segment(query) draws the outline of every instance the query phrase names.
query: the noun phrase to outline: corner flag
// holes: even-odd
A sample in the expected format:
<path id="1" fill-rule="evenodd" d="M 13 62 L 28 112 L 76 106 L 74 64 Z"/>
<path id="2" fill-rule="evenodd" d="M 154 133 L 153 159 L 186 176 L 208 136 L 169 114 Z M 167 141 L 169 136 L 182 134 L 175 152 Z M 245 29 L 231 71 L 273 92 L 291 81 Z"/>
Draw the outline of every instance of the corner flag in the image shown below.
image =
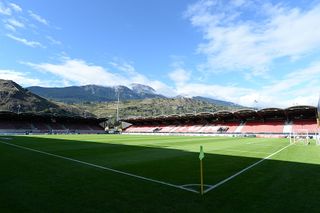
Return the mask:
<path id="1" fill-rule="evenodd" d="M 204 153 L 203 148 L 204 147 L 200 146 L 200 151 L 199 158 L 201 161 L 204 157 Z"/>
<path id="2" fill-rule="evenodd" d="M 204 190 L 203 185 L 204 187 L 203 182 L 203 167 L 202 160 L 204 157 L 204 153 L 203 148 L 204 147 L 200 146 L 200 152 L 199 156 L 200 162 L 200 187 L 201 195 L 205 194 L 204 193 Z"/>

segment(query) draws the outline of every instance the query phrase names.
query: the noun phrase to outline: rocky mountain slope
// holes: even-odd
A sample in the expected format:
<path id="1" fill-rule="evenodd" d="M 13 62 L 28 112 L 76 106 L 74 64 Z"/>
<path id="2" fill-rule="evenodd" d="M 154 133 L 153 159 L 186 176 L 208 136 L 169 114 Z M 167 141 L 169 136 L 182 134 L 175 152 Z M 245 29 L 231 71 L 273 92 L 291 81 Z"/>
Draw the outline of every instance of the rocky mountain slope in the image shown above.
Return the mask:
<path id="1" fill-rule="evenodd" d="M 108 87 L 94 85 L 78 86 L 65 87 L 55 88 L 49 88 L 36 86 L 30 87 L 27 89 L 34 93 L 45 98 L 46 98 L 67 103 L 96 102 L 101 102 L 114 101 L 118 99 L 118 93 L 121 100 L 133 100 L 149 98 L 160 98 L 165 97 L 156 93 L 152 88 L 144 85 L 136 84 L 132 86 L 132 89 L 124 86 Z"/>
<path id="2" fill-rule="evenodd" d="M 232 110 L 239 109 L 236 107 L 230 107 L 213 104 L 205 101 L 197 100 L 190 98 L 181 97 L 177 98 L 158 98 L 138 100 L 119 101 L 119 118 L 126 118 L 134 116 L 157 116 L 161 115 L 182 114 L 188 113 L 211 112 L 215 112 L 221 110 Z M 99 117 L 105 117 L 116 118 L 117 106 L 117 100 L 112 102 L 107 102 L 95 103 L 91 102 L 74 104 L 75 106 L 84 110 L 92 113 Z"/>
<path id="3" fill-rule="evenodd" d="M 56 113 L 62 115 L 79 115 L 84 112 L 76 107 L 70 106 L 63 104 L 53 102 L 34 94 L 27 89 L 25 89 L 18 84 L 13 81 L 7 80 L 0 80 L 0 111 L 9 111 L 19 113 L 26 112 L 49 113 Z"/>

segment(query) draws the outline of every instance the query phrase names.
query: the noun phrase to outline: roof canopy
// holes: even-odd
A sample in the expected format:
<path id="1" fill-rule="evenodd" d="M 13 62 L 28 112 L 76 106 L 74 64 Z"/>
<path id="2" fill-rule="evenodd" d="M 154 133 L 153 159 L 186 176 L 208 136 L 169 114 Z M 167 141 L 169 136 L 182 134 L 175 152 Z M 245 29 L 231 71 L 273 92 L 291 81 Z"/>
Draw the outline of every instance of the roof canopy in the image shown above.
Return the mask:
<path id="1" fill-rule="evenodd" d="M 60 121 L 85 122 L 104 122 L 108 120 L 107 118 L 84 117 L 78 116 L 61 116 L 56 114 L 32 113 L 20 113 L 18 114 L 13 112 L 7 111 L 0 111 L 0 119 L 4 119 L 27 120 L 53 120 Z"/>
<path id="2" fill-rule="evenodd" d="M 214 112 L 215 113 L 207 112 L 203 112 L 195 114 L 171 115 L 166 116 L 148 117 L 138 117 L 125 119 L 121 120 L 133 124 L 158 123 L 175 122 L 182 123 L 191 121 L 192 122 L 198 122 L 205 121 L 209 122 L 220 121 L 232 121 L 253 120 L 271 120 L 278 119 L 282 120 L 291 119 L 311 119 L 315 118 L 317 108 L 313 106 L 294 106 L 285 109 L 277 108 L 266 108 L 258 110 L 252 109 L 243 109 L 235 111 L 230 111 L 226 110 Z"/>

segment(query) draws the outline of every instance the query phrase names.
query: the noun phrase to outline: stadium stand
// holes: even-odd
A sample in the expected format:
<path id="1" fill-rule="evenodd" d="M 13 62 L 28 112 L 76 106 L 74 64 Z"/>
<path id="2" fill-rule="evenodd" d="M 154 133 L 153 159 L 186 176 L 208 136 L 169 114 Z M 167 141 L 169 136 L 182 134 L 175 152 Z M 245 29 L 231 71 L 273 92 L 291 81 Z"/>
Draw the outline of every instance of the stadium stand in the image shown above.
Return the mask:
<path id="1" fill-rule="evenodd" d="M 2 111 L 0 114 L 0 134 L 55 134 L 66 133 L 81 134 L 83 133 L 88 134 L 92 134 L 105 133 L 104 128 L 99 124 L 104 124 L 108 120 L 103 118 L 102 119 L 92 118 L 60 116 L 48 114 L 42 114 L 22 113 L 18 114 L 6 111 Z"/>
<path id="2" fill-rule="evenodd" d="M 243 133 L 283 133 L 284 125 L 285 125 L 285 121 L 265 121 L 267 122 L 259 121 L 248 121 L 250 122 L 246 122 L 241 131 Z"/>
<path id="3" fill-rule="evenodd" d="M 166 125 L 162 125 L 158 127 L 158 131 L 159 130 L 158 132 L 162 132 L 166 133 L 167 132 L 171 132 L 178 127 L 176 125 L 172 125 L 164 126 Z"/>
<path id="4" fill-rule="evenodd" d="M 292 126 L 292 130 L 293 132 L 297 132 L 301 130 L 308 130 L 309 133 L 317 133 L 318 129 L 317 131 L 318 126 L 317 128 L 317 122 L 314 120 L 294 120 Z"/>
<path id="5" fill-rule="evenodd" d="M 292 132 L 297 131 L 300 129 L 307 129 L 309 133 L 313 134 L 317 133 L 318 130 L 316 122 L 316 107 L 310 106 L 295 106 L 284 109 L 276 108 L 268 108 L 259 110 L 245 109 L 232 112 L 233 111 L 220 111 L 213 113 L 206 113 L 192 114 L 149 117 L 146 118 L 140 117 L 125 119 L 123 121 L 132 124 L 128 128 L 124 129 L 122 133 L 142 133 L 165 134 L 208 134 L 231 135 L 249 135 L 274 137 L 287 136 Z"/>
<path id="6" fill-rule="evenodd" d="M 0 121 L 0 129 L 15 129 L 15 126 L 13 122 L 10 122 L 10 123 L 6 121 Z"/>

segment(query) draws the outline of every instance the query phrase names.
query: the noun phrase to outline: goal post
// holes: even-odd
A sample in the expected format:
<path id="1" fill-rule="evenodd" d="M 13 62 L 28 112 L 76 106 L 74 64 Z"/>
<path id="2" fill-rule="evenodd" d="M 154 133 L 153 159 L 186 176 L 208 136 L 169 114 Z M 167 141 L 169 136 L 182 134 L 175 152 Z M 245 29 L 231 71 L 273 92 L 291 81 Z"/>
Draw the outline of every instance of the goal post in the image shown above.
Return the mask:
<path id="1" fill-rule="evenodd" d="M 309 133 L 308 129 L 299 129 L 295 130 L 296 131 L 290 133 L 289 136 L 290 140 L 290 144 L 294 144 L 301 143 L 305 145 L 308 145 L 310 142 Z"/>
<path id="2" fill-rule="evenodd" d="M 320 145 L 320 131 L 315 135 L 316 145 Z"/>

